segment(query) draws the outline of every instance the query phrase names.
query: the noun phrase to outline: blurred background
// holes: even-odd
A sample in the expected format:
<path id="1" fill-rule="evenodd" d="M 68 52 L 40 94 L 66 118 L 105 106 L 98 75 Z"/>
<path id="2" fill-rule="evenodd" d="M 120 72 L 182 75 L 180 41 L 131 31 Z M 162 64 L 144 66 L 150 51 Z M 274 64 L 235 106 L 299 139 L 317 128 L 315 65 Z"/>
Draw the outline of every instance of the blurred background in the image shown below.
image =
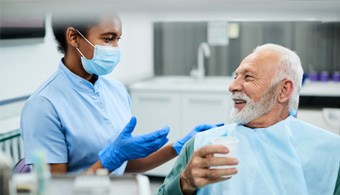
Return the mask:
<path id="1" fill-rule="evenodd" d="M 122 51 L 121 63 L 107 78 L 120 80 L 128 89 L 132 99 L 133 113 L 139 120 L 135 133 L 144 133 L 168 124 L 172 130 L 170 134 L 170 141 L 175 140 L 190 130 L 193 125 L 204 122 L 208 123 L 229 122 L 229 113 L 231 105 L 227 89 L 233 72 L 243 58 L 247 55 L 258 45 L 269 42 L 283 45 L 293 50 L 300 56 L 307 79 L 303 86 L 298 117 L 335 133 L 340 134 L 340 1 L 336 0 L 323 1 L 319 0 L 188 0 L 88 0 L 84 1 L 76 0 L 0 0 L 0 148 L 15 162 L 24 156 L 18 130 L 22 105 L 32 92 L 55 71 L 62 56 L 57 50 L 51 27 L 51 14 L 62 14 L 67 17 L 81 20 L 91 14 L 110 11 L 119 13 L 123 24 L 123 34 L 119 44 Z M 147 173 L 151 175 L 164 177 L 168 173 L 172 163 Z M 199 58 L 203 59 L 204 79 L 197 80 L 195 71 L 198 67 Z M 202 42 L 207 44 L 210 55 L 199 49 Z"/>
<path id="2" fill-rule="evenodd" d="M 306 73 L 314 71 L 320 72 L 325 71 L 332 73 L 340 70 L 340 22 L 336 21 L 329 22 L 315 21 L 232 21 L 226 21 L 213 22 L 158 22 L 154 23 L 154 53 L 155 75 L 188 75 L 196 62 L 196 49 L 202 41 L 209 42 L 209 29 L 213 28 L 217 25 L 229 30 L 224 35 L 228 42 L 215 45 L 210 44 L 211 53 L 206 69 L 206 75 L 230 75 L 237 67 L 242 59 L 246 56 L 258 45 L 265 43 L 273 43 L 282 45 L 291 49 L 298 53 L 302 61 L 303 67 Z"/>
<path id="3" fill-rule="evenodd" d="M 145 0 L 99 1 L 87 0 L 57 1 L 53 0 L 35 1 L 1 0 L 0 5 L 1 33 L 0 52 L 1 65 L 0 101 L 23 95 L 28 95 L 55 70 L 61 56 L 57 51 L 50 25 L 50 13 L 61 13 L 67 16 L 81 19 L 89 14 L 107 11 L 118 11 L 123 21 L 123 35 L 119 45 L 123 51 L 122 59 L 120 64 L 111 76 L 124 82 L 129 83 L 157 75 L 187 75 L 197 62 L 197 49 L 200 42 L 208 41 L 208 31 L 209 23 L 217 22 L 221 28 L 230 28 L 237 33 L 225 43 L 215 46 L 211 46 L 211 56 L 207 62 L 206 73 L 210 75 L 230 75 L 241 59 L 257 45 L 268 42 L 279 43 L 296 51 L 302 57 L 302 64 L 306 72 L 314 70 L 319 71 L 339 71 L 339 41 L 340 1 L 327 1 L 271 0 L 261 1 L 253 0 L 243 1 L 221 0 L 180 1 L 172 0 Z M 7 30 L 12 27 L 17 27 L 11 32 Z M 28 73 L 33 73 L 34 76 L 28 77 Z"/>

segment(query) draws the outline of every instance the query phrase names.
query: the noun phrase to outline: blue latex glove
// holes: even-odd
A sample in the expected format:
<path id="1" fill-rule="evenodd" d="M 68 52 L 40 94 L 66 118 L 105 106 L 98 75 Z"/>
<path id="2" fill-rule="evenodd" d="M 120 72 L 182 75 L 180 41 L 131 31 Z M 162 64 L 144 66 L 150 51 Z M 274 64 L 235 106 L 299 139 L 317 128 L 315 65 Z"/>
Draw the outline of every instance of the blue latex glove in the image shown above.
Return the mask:
<path id="1" fill-rule="evenodd" d="M 111 171 L 115 170 L 119 167 L 126 161 L 134 159 L 143 158 L 156 151 L 164 145 L 168 140 L 167 136 L 170 130 L 168 126 L 154 132 L 142 135 L 136 136 L 131 136 L 131 134 L 134 129 L 136 125 L 136 118 L 132 117 L 129 122 L 125 127 L 116 140 L 113 141 L 108 147 L 104 149 L 99 152 L 99 157 L 101 164 L 102 162 L 103 167 Z"/>
<path id="2" fill-rule="evenodd" d="M 173 148 L 174 148 L 177 154 L 179 154 L 181 150 L 185 143 L 199 132 L 200 132 L 216 127 L 222 126 L 225 124 L 221 123 L 219 124 L 214 125 L 206 124 L 202 124 L 197 126 L 186 135 L 182 138 L 178 140 L 173 144 Z"/>

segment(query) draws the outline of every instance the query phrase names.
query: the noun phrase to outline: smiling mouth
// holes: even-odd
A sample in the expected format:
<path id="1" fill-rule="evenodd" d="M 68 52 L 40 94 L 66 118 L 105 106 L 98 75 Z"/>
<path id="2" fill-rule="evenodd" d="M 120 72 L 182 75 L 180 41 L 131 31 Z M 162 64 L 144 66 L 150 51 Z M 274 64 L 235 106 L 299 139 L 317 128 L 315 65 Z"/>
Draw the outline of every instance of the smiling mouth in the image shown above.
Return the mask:
<path id="1" fill-rule="evenodd" d="M 234 103 L 237 104 L 244 104 L 247 102 L 245 100 L 239 99 L 233 99 Z"/>

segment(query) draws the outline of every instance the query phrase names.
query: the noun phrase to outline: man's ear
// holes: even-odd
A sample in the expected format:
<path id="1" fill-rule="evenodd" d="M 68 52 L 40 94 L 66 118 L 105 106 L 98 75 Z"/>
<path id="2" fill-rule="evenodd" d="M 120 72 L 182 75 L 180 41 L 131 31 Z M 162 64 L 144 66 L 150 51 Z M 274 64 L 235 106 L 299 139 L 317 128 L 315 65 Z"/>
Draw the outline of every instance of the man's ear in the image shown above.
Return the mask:
<path id="1" fill-rule="evenodd" d="M 77 47 L 77 42 L 78 34 L 75 28 L 71 27 L 68 27 L 66 31 L 66 41 L 68 45 L 73 47 Z"/>
<path id="2" fill-rule="evenodd" d="M 278 98 L 278 100 L 280 103 L 287 102 L 290 98 L 293 92 L 294 86 L 292 81 L 287 79 L 283 80 L 280 86 Z"/>

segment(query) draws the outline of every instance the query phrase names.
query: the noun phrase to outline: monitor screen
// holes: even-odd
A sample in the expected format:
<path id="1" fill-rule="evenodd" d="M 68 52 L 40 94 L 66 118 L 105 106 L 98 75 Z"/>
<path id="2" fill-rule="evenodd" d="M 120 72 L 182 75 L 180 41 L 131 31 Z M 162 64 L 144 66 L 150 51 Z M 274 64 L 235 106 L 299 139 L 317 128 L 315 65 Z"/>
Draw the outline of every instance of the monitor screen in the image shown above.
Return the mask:
<path id="1" fill-rule="evenodd" d="M 29 18 L 25 17 L 27 18 L 0 18 L 0 39 L 8 39 L 29 38 L 41 38 L 45 36 L 45 21 L 43 17 L 39 18 L 40 17 L 35 17 Z"/>

